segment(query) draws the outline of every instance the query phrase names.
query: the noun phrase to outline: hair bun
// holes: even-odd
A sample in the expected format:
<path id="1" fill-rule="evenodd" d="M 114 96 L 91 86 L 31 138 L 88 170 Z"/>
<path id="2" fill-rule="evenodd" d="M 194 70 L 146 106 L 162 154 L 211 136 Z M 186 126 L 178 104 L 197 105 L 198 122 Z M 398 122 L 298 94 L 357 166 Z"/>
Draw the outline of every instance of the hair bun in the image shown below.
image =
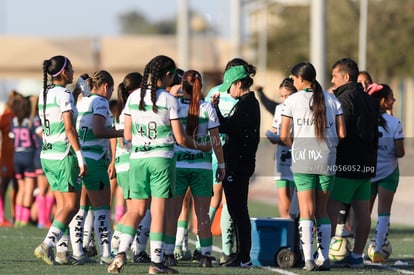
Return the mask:
<path id="1" fill-rule="evenodd" d="M 377 92 L 382 90 L 383 89 L 383 85 L 375 83 L 373 83 L 369 85 L 367 89 L 367 93 L 370 95 L 371 95 Z"/>

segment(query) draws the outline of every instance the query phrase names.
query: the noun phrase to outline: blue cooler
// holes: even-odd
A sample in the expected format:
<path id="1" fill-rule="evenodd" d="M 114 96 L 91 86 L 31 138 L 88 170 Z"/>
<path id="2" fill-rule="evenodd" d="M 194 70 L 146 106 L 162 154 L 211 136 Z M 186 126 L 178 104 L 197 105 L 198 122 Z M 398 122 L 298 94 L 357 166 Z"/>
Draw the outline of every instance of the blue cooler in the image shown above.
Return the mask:
<path id="1" fill-rule="evenodd" d="M 254 266 L 278 266 L 276 259 L 277 255 L 281 249 L 286 248 L 295 251 L 295 240 L 296 234 L 295 223 L 293 219 L 281 218 L 251 218 L 251 224 L 252 244 L 250 256 Z"/>

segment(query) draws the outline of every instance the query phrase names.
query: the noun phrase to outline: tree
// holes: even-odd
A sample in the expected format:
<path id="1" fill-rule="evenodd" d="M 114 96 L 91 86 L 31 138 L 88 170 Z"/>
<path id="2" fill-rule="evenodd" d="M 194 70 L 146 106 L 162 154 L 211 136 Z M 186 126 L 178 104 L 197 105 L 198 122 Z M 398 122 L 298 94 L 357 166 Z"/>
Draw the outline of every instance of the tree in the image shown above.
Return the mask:
<path id="1" fill-rule="evenodd" d="M 119 16 L 119 20 L 121 28 L 120 32 L 123 34 L 135 35 L 138 34 L 176 34 L 176 19 L 165 20 L 154 23 L 149 22 L 145 16 L 140 13 L 136 11 L 130 11 Z"/>
<path id="2" fill-rule="evenodd" d="M 395 76 L 408 76 L 414 74 L 414 57 L 409 50 L 414 43 L 414 21 L 412 17 L 414 9 L 414 1 L 410 0 L 389 1 L 385 0 L 369 0 L 368 17 L 367 70 L 375 77 L 384 82 Z M 309 17 L 309 6 L 284 6 L 274 3 L 267 8 L 272 15 L 279 18 L 278 24 L 269 27 L 268 40 L 268 61 L 269 67 L 289 73 L 290 67 L 300 61 L 309 60 L 309 40 L 310 36 Z M 360 2 L 353 0 L 327 0 L 327 68 L 330 68 L 335 61 L 343 57 L 350 57 L 358 62 L 359 14 Z M 257 48 L 257 36 L 253 35 L 253 46 Z"/>

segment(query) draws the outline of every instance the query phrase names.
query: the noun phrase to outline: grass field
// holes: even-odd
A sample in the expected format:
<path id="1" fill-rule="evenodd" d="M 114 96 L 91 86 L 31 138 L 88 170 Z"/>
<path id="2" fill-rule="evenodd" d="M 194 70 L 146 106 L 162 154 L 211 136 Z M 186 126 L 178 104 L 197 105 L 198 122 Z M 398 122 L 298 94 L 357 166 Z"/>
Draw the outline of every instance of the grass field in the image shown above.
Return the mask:
<path id="1" fill-rule="evenodd" d="M 12 228 L 0 228 L 0 274 L 55 274 L 106 274 L 106 266 L 98 264 L 89 264 L 81 266 L 48 266 L 38 259 L 33 256 L 33 249 L 45 238 L 46 230 L 30 226 L 29 227 L 16 229 Z M 324 274 L 359 274 L 363 273 L 400 274 L 414 274 L 414 228 L 401 226 L 392 225 L 390 236 L 390 240 L 392 244 L 393 250 L 392 256 L 387 264 L 379 265 L 368 265 L 362 269 L 332 268 L 331 271 L 324 272 Z M 258 267 L 251 269 L 225 268 L 219 267 L 216 263 L 213 268 L 198 268 L 197 263 L 187 262 L 180 262 L 176 269 L 182 274 L 232 274 L 236 275 L 247 274 L 301 274 L 308 273 L 299 268 L 281 269 L 277 267 Z M 250 202 L 250 213 L 252 217 L 268 217 L 275 216 L 275 207 L 255 202 Z M 148 270 L 148 264 L 138 264 L 128 263 L 122 271 L 123 274 L 147 274 Z M 220 245 L 220 237 L 214 237 L 214 247 L 219 249 Z M 218 258 L 221 254 L 216 248 L 213 254 Z M 406 265 L 393 265 L 398 261 L 402 262 Z M 194 241 L 194 236 L 189 237 Z M 374 235 L 373 229 L 371 235 Z"/>

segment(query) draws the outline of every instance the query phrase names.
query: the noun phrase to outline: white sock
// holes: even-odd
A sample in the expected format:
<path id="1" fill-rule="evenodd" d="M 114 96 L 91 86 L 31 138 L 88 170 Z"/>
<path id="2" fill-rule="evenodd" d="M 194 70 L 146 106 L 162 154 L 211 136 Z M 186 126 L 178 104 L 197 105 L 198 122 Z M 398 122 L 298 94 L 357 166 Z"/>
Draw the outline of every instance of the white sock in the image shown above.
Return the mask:
<path id="1" fill-rule="evenodd" d="M 119 250 L 119 248 L 121 232 L 117 230 L 115 230 L 112 236 L 111 241 L 111 248 L 114 250 Z"/>
<path id="2" fill-rule="evenodd" d="M 94 210 L 94 225 L 95 233 L 97 237 L 100 251 L 100 255 L 103 257 L 109 257 L 111 254 L 110 239 L 111 235 L 110 216 L 110 210 L 108 209 L 100 209 L 98 210 Z"/>
<path id="3" fill-rule="evenodd" d="M 60 229 L 52 225 L 49 229 L 47 234 L 43 242 L 45 244 L 49 247 L 55 247 L 58 241 L 62 236 L 64 232 Z"/>
<path id="4" fill-rule="evenodd" d="M 85 210 L 81 208 L 75 215 L 72 219 L 69 225 L 70 238 L 72 249 L 73 256 L 77 257 L 81 257 L 84 253 L 83 252 L 83 230 L 84 224 Z"/>
<path id="5" fill-rule="evenodd" d="M 169 244 L 163 243 L 163 248 L 165 256 L 166 255 L 170 255 L 174 254 L 174 252 L 175 244 Z"/>
<path id="6" fill-rule="evenodd" d="M 161 263 L 163 260 L 163 245 L 162 241 L 150 240 L 150 247 L 151 253 L 150 258 L 151 256 L 151 261 L 155 263 Z"/>
<path id="7" fill-rule="evenodd" d="M 313 232 L 312 234 L 313 228 L 313 221 L 311 220 L 299 220 L 299 231 L 301 243 L 302 245 L 303 253 L 305 260 L 311 260 L 313 259 L 313 255 L 312 251 L 313 247 Z"/>
<path id="8" fill-rule="evenodd" d="M 331 224 L 322 224 L 318 226 L 317 227 L 317 231 L 318 251 L 318 258 L 324 260 L 330 259 L 329 258 L 329 248 L 331 236 Z"/>
<path id="9" fill-rule="evenodd" d="M 178 221 L 177 227 L 176 238 L 175 246 L 177 247 L 181 247 L 182 248 L 186 232 L 188 225 L 189 224 L 185 221 Z"/>
<path id="10" fill-rule="evenodd" d="M 56 252 L 61 253 L 66 253 L 68 250 L 69 238 L 69 234 L 65 234 L 65 232 L 60 239 L 58 241 L 56 245 Z"/>
<path id="11" fill-rule="evenodd" d="M 128 234 L 124 233 L 122 233 L 120 237 L 120 240 L 118 253 L 124 252 L 123 253 L 127 254 L 129 250 L 134 237 Z"/>
<path id="12" fill-rule="evenodd" d="M 89 210 L 85 210 L 84 220 L 83 237 L 83 245 L 84 247 L 88 246 L 92 241 L 94 245 L 93 231 L 94 217 L 93 212 L 90 208 Z"/>
<path id="13" fill-rule="evenodd" d="M 151 221 L 151 216 L 150 211 L 148 208 L 137 229 L 137 234 L 136 240 L 137 244 L 135 252 L 137 256 L 140 252 L 147 250 L 146 249 L 147 244 L 149 237 Z"/>
<path id="14" fill-rule="evenodd" d="M 375 251 L 377 252 L 381 251 L 381 250 L 384 245 L 388 235 L 390 223 L 390 217 L 391 216 L 388 215 L 384 216 L 379 216 L 376 228 L 375 245 Z"/>

